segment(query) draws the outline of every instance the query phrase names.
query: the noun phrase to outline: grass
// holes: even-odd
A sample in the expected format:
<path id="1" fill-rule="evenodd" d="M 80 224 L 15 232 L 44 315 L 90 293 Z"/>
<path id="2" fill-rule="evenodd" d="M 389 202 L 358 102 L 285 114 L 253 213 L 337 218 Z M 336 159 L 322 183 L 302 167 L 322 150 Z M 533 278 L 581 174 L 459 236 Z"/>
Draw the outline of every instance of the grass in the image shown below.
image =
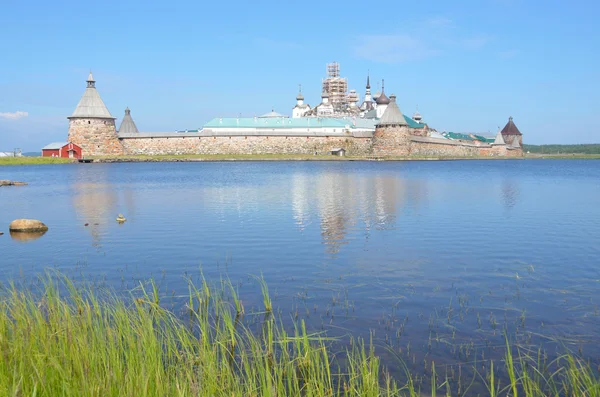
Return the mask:
<path id="1" fill-rule="evenodd" d="M 343 157 L 330 155 L 275 154 L 215 154 L 213 155 L 152 155 L 96 156 L 90 158 L 98 162 L 179 162 L 214 161 L 408 161 L 412 160 L 423 161 L 448 160 L 518 160 L 526 158 L 533 159 L 600 159 L 600 155 L 592 154 L 588 155 L 584 154 L 555 155 L 551 154 L 528 154 L 523 157 L 498 157 L 476 156 L 465 157 L 441 156 L 411 156 L 405 157 L 389 156 L 385 157 L 365 156 L 354 156 L 348 155 Z M 19 165 L 64 164 L 75 162 L 71 159 L 44 157 L 0 157 L 0 166 Z"/>
<path id="2" fill-rule="evenodd" d="M 32 165 L 55 164 L 65 164 L 73 162 L 73 160 L 64 158 L 40 157 L 0 157 L 0 166 L 23 165 Z"/>
<path id="3" fill-rule="evenodd" d="M 422 395 L 417 377 L 407 369 L 401 384 L 385 370 L 375 352 L 373 341 L 350 340 L 346 351 L 335 351 L 331 339 L 322 333 L 310 334 L 302 321 L 296 323 L 289 334 L 270 306 L 272 300 L 264 295 L 265 311 L 246 315 L 232 283 L 222 282 L 220 288 L 211 287 L 205 280 L 199 288 L 190 282 L 185 316 L 177 315 L 163 306 L 154 282 L 144 283 L 126 299 L 99 287 L 80 287 L 65 277 L 53 275 L 46 276 L 40 289 L 22 288 L 12 285 L 2 291 L 0 298 L 0 395 L 29 396 L 394 396 Z M 545 364 L 521 352 L 514 356 L 508 343 L 504 365 L 497 366 L 480 375 L 489 395 L 534 396 L 556 395 L 600 396 L 600 380 L 589 365 L 569 355 L 559 358 L 552 366 L 554 373 L 544 369 Z M 450 381 L 439 377 L 432 362 L 431 394 L 458 395 L 450 386 Z M 252 329 L 243 316 L 261 316 L 257 329 Z M 263 292 L 267 294 L 266 284 L 260 278 L 259 283 Z M 469 388 L 460 389 L 462 394 L 469 394 Z"/>

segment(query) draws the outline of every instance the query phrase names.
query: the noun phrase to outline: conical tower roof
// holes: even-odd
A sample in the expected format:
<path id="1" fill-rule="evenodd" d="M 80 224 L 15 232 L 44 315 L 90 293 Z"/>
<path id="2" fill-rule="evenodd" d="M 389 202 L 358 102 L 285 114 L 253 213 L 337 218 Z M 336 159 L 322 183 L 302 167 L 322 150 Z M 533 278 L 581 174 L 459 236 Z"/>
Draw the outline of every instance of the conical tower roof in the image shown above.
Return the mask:
<path id="1" fill-rule="evenodd" d="M 378 123 L 376 124 L 379 126 L 403 126 L 407 125 L 406 119 L 404 117 L 396 102 L 396 97 L 393 93 L 390 97 L 390 102 Z"/>
<path id="2" fill-rule="evenodd" d="M 95 81 L 90 71 L 87 81 L 87 87 L 73 114 L 68 118 L 104 118 L 115 119 L 110 113 L 101 98 L 95 87 Z"/>
<path id="3" fill-rule="evenodd" d="M 514 123 L 511 115 L 508 122 L 505 126 L 501 131 L 502 135 L 522 135 Z"/>
<path id="4" fill-rule="evenodd" d="M 498 135 L 497 133 L 494 143 L 493 141 L 493 145 L 504 145 L 506 144 L 502 135 L 501 131 L 498 131 Z"/>
<path id="5" fill-rule="evenodd" d="M 121 134 L 126 134 L 137 133 L 139 132 L 130 114 L 130 109 L 127 107 L 125 110 L 125 114 L 118 131 L 120 135 Z"/>

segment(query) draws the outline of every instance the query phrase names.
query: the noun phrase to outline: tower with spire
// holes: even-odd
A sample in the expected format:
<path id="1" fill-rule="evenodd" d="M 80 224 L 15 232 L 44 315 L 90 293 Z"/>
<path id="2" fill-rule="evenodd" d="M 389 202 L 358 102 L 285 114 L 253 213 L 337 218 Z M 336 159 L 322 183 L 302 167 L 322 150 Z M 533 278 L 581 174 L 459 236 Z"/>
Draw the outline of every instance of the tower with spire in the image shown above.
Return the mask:
<path id="1" fill-rule="evenodd" d="M 123 148 L 121 143 L 118 138 L 115 123 L 115 119 L 110 113 L 101 98 L 95 86 L 96 82 L 91 72 L 87 79 L 87 87 L 76 108 L 69 118 L 69 122 L 68 141 L 81 147 L 83 156 L 114 155 L 119 155 L 123 153 Z"/>
<path id="2" fill-rule="evenodd" d="M 364 100 L 360 107 L 360 110 L 364 112 L 374 109 L 373 100 L 371 96 L 370 85 L 370 73 L 368 73 L 366 85 L 365 95 Z"/>

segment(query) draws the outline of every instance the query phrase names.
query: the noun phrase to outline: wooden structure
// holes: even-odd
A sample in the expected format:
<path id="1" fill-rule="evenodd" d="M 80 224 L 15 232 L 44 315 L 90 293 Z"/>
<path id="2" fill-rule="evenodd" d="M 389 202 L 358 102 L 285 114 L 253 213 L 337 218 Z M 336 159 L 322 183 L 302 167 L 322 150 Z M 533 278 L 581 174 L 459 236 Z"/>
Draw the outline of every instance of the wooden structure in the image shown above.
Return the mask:
<path id="1" fill-rule="evenodd" d="M 55 142 L 57 143 L 52 143 L 42 148 L 42 157 L 56 157 L 63 158 L 82 159 L 82 148 L 74 143 L 66 142 Z"/>

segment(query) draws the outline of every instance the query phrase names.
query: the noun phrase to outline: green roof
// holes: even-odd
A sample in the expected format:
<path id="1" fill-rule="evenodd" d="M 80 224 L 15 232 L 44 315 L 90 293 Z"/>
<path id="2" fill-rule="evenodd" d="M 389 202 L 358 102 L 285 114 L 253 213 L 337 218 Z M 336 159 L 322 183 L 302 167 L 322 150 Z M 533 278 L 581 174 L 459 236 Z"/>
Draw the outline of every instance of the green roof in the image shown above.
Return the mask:
<path id="1" fill-rule="evenodd" d="M 487 138 L 483 136 L 475 134 L 468 134 L 460 133 L 448 132 L 444 134 L 446 138 L 458 140 L 473 141 L 478 141 L 486 143 L 493 143 L 495 139 L 496 138 Z"/>
<path id="2" fill-rule="evenodd" d="M 348 126 L 353 129 L 351 120 L 347 120 L 332 118 L 287 118 L 274 117 L 272 118 L 215 118 L 204 125 L 204 128 L 267 128 L 271 129 L 282 128 L 314 128 L 323 127 L 344 128 Z"/>
<path id="3" fill-rule="evenodd" d="M 425 127 L 426 124 L 424 122 L 420 123 L 418 123 L 412 119 L 412 118 L 405 115 L 403 115 L 407 123 L 410 128 L 420 129 Z"/>
<path id="4" fill-rule="evenodd" d="M 282 128 L 317 128 L 321 127 L 338 128 L 344 128 L 348 125 L 348 128 L 375 128 L 376 121 L 372 119 L 366 119 L 356 118 L 356 126 L 354 126 L 354 121 L 349 118 L 320 118 L 316 117 L 286 118 L 281 117 L 263 118 L 258 117 L 254 118 L 244 117 L 242 118 L 214 118 L 204 125 L 204 128 L 267 128 L 271 129 Z M 421 129 L 425 127 L 426 123 L 417 123 L 411 118 L 403 115 L 409 127 L 417 129 Z M 367 120 L 373 120 L 372 126 Z"/>

